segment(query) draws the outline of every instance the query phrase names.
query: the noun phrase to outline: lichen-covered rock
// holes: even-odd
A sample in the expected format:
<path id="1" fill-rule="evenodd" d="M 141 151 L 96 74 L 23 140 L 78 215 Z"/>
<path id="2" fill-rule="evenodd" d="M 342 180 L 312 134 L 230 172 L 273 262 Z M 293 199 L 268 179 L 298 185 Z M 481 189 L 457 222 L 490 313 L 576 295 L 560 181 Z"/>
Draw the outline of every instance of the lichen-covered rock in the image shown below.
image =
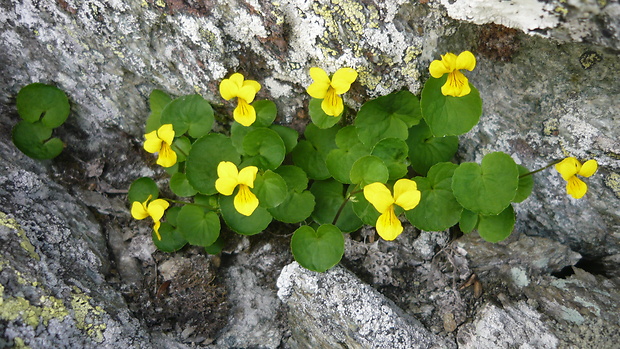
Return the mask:
<path id="1" fill-rule="evenodd" d="M 291 335 L 289 346 L 297 348 L 331 348 L 343 346 L 350 348 L 454 348 L 454 343 L 444 340 L 428 331 L 420 322 L 406 314 L 392 302 L 364 283 L 347 270 L 338 266 L 324 273 L 310 272 L 294 262 L 283 269 L 278 281 L 278 297 L 288 306 L 288 320 L 291 326 Z"/>

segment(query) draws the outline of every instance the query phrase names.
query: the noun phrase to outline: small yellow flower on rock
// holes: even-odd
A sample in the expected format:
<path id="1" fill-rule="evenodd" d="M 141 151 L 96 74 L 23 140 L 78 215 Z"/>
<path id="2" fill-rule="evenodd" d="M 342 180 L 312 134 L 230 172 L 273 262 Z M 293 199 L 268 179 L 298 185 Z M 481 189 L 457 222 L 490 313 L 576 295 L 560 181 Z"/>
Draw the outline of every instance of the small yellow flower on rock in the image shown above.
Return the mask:
<path id="1" fill-rule="evenodd" d="M 132 204 L 131 213 L 134 219 L 140 220 L 149 217 L 153 218 L 154 224 L 154 230 L 157 236 L 158 240 L 161 240 L 161 236 L 159 233 L 160 221 L 164 214 L 165 210 L 169 207 L 169 203 L 163 199 L 157 199 L 150 202 L 152 196 L 150 195 L 146 201 L 142 202 L 134 201 Z"/>
<path id="2" fill-rule="evenodd" d="M 410 210 L 416 207 L 419 203 L 421 198 L 421 194 L 415 181 L 408 179 L 399 179 L 394 186 L 394 196 L 390 191 L 383 183 L 377 182 L 365 186 L 363 190 L 365 198 L 370 202 L 381 215 L 376 222 L 376 227 L 377 231 L 382 238 L 389 241 L 394 239 L 403 232 L 402 224 L 395 214 L 394 205 L 397 205 L 406 210 Z"/>
<path id="3" fill-rule="evenodd" d="M 441 78 L 445 73 L 449 74 L 446 82 L 441 89 L 443 95 L 448 96 L 461 97 L 469 94 L 471 91 L 467 78 L 458 70 L 465 69 L 472 71 L 476 65 L 476 58 L 470 51 L 464 51 L 457 56 L 452 53 L 447 53 L 443 55 L 441 61 L 435 59 L 430 65 L 429 70 L 432 77 L 437 78 Z"/>
<path id="4" fill-rule="evenodd" d="M 244 80 L 244 76 L 239 73 L 235 73 L 227 79 L 222 80 L 219 87 L 220 94 L 225 100 L 229 100 L 237 96 L 238 104 L 233 113 L 234 120 L 244 126 L 250 126 L 256 121 L 256 113 L 255 108 L 250 104 L 253 102 L 257 92 L 261 89 L 261 85 L 257 81 L 251 80 Z"/>
<path id="5" fill-rule="evenodd" d="M 343 99 L 339 96 L 348 91 L 352 83 L 356 80 L 358 74 L 353 68 L 341 68 L 335 72 L 331 80 L 323 69 L 316 67 L 310 68 L 310 75 L 314 81 L 307 89 L 308 94 L 313 98 L 322 99 L 321 107 L 324 112 L 328 115 L 336 117 L 340 115 L 344 109 Z"/>
<path id="6" fill-rule="evenodd" d="M 177 161 L 177 155 L 173 149 L 171 148 L 175 135 L 172 124 L 163 124 L 160 128 L 145 135 L 144 149 L 150 153 L 158 153 L 157 165 L 158 164 L 164 167 L 172 167 Z"/>
<path id="7" fill-rule="evenodd" d="M 215 183 L 216 190 L 223 195 L 229 196 L 233 194 L 234 189 L 238 186 L 239 188 L 238 192 L 234 199 L 234 206 L 237 211 L 243 215 L 250 216 L 259 205 L 259 201 L 255 194 L 249 190 L 254 187 L 254 183 L 259 168 L 253 166 L 249 166 L 238 171 L 237 167 L 233 162 L 221 161 L 217 168 L 218 178 Z"/>
<path id="8" fill-rule="evenodd" d="M 569 157 L 555 165 L 555 169 L 562 175 L 563 179 L 567 181 L 566 189 L 568 194 L 572 196 L 573 198 L 578 199 L 582 198 L 587 192 L 587 184 L 577 177 L 577 175 L 584 177 L 590 177 L 595 173 L 598 167 L 596 160 L 589 160 L 582 164 L 574 157 Z"/>

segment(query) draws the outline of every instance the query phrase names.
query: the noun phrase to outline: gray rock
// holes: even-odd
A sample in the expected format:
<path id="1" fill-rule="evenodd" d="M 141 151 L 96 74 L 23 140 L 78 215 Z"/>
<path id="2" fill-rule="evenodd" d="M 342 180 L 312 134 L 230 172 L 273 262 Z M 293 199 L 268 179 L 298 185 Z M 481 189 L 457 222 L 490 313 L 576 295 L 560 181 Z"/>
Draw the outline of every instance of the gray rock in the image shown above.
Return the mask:
<path id="1" fill-rule="evenodd" d="M 278 297 L 288 306 L 288 318 L 292 332 L 289 345 L 296 348 L 331 348 L 345 346 L 349 348 L 454 348 L 454 344 L 432 334 L 418 321 L 407 315 L 390 301 L 342 267 L 338 266 L 324 273 L 310 272 L 294 262 L 284 268 L 278 280 Z"/>

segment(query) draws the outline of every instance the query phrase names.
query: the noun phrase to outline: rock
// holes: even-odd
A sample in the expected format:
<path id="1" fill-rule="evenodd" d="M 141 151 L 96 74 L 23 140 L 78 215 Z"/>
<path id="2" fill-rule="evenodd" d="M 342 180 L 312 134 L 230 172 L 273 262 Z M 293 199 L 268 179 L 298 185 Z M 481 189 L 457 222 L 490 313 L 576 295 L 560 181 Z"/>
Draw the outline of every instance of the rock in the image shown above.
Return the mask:
<path id="1" fill-rule="evenodd" d="M 344 268 L 337 266 L 324 273 L 310 272 L 294 262 L 284 268 L 278 280 L 278 297 L 288 306 L 288 319 L 292 330 L 289 346 L 299 348 L 331 348 L 343 346 L 350 348 L 454 348 L 454 344 L 432 334 L 418 321 L 407 315 L 392 302 L 364 283 Z"/>

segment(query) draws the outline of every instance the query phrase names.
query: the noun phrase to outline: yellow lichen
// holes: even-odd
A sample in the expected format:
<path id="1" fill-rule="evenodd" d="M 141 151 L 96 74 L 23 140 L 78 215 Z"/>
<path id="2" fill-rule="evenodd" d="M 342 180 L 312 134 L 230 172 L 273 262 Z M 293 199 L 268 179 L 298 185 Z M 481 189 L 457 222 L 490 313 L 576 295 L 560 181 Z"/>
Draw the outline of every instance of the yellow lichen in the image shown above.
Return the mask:
<path id="1" fill-rule="evenodd" d="M 22 338 L 18 337 L 16 337 L 13 339 L 14 343 L 14 349 L 31 349 L 31 347 L 26 345 Z"/>
<path id="2" fill-rule="evenodd" d="M 76 326 L 80 329 L 84 331 L 97 342 L 100 343 L 104 340 L 103 333 L 107 326 L 103 323 L 102 316 L 105 312 L 101 307 L 97 306 L 93 307 L 90 303 L 91 297 L 84 294 L 78 289 L 74 287 L 74 293 L 72 293 L 71 306 L 74 312 L 74 317 L 76 321 Z"/>
<path id="3" fill-rule="evenodd" d="M 620 198 L 620 174 L 611 172 L 605 179 L 605 185 L 611 189 L 614 193 L 616 197 Z"/>
<path id="4" fill-rule="evenodd" d="M 29 326 L 36 328 L 42 322 L 46 327 L 51 319 L 57 319 L 62 321 L 69 313 L 62 301 L 52 296 L 42 296 L 40 299 L 41 305 L 33 305 L 28 300 L 23 297 L 17 297 L 9 296 L 5 297 L 4 292 L 4 286 L 0 284 L 0 319 L 11 321 L 19 319 Z"/>
<path id="5" fill-rule="evenodd" d="M 34 247 L 29 240 L 24 230 L 20 227 L 19 223 L 2 212 L 0 212 L 0 224 L 9 228 L 15 231 L 17 235 L 20 240 L 20 246 L 26 250 L 31 258 L 33 258 L 38 261 L 40 257 L 35 251 Z"/>

